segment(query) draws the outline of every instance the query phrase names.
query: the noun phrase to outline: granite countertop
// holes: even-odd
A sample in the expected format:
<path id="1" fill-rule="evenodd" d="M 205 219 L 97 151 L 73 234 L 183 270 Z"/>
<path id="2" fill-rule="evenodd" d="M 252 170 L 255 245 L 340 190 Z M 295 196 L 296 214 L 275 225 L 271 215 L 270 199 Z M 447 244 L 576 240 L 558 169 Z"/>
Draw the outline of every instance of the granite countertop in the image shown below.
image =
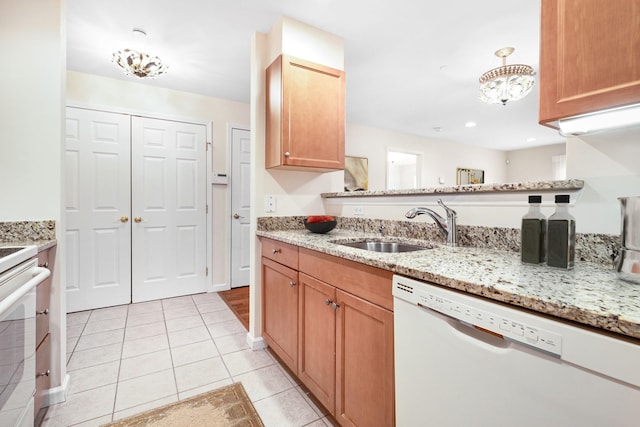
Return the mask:
<path id="1" fill-rule="evenodd" d="M 324 198 L 366 197 L 401 196 L 410 196 L 434 194 L 462 194 L 485 193 L 508 192 L 555 191 L 573 191 L 582 189 L 585 181 L 574 179 L 569 180 L 503 183 L 474 184 L 413 189 L 397 190 L 379 190 L 325 193 L 320 194 Z"/>
<path id="2" fill-rule="evenodd" d="M 640 285 L 626 282 L 618 279 L 613 269 L 597 264 L 578 262 L 573 270 L 561 270 L 543 266 L 523 265 L 517 253 L 482 248 L 462 247 L 453 248 L 428 242 L 402 239 L 403 243 L 430 244 L 432 249 L 397 254 L 372 252 L 339 245 L 335 241 L 352 241 L 368 237 L 380 239 L 380 235 L 336 229 L 326 234 L 315 234 L 303 229 L 282 231 L 258 231 L 256 235 L 277 240 L 384 269 L 409 277 L 434 283 L 572 321 L 631 337 L 640 340 Z M 385 236 L 389 241 L 394 238 Z"/>

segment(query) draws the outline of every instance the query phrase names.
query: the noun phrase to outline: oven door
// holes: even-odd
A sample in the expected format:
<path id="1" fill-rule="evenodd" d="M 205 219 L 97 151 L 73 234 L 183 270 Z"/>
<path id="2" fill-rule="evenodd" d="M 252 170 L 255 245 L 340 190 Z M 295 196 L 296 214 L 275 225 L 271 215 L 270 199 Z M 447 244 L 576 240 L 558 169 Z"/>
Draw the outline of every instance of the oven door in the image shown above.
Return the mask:
<path id="1" fill-rule="evenodd" d="M 37 260 L 34 259 L 23 263 L 12 269 L 0 275 L 0 426 L 33 426 L 33 398 L 35 391 L 35 326 L 36 296 L 34 287 L 49 275 L 49 270 L 37 266 Z"/>

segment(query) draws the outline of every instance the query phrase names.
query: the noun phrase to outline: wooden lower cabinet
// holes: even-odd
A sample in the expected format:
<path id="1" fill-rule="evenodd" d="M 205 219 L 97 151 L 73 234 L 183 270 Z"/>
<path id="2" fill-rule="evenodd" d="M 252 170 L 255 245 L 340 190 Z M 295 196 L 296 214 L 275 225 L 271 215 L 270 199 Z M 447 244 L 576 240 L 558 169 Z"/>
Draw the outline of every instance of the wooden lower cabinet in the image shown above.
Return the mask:
<path id="1" fill-rule="evenodd" d="M 305 249 L 299 248 L 298 271 L 268 259 L 274 254 L 271 239 L 263 239 L 262 277 L 263 289 L 263 335 L 268 344 L 323 406 L 331 413 L 341 426 L 388 427 L 395 425 L 394 364 L 392 273 L 355 262 Z"/>
<path id="2" fill-rule="evenodd" d="M 297 372 L 298 359 L 297 355 L 298 299 L 298 272 L 286 266 L 263 257 L 262 262 L 263 335 L 267 343 L 293 372 Z"/>
<path id="3" fill-rule="evenodd" d="M 52 278 L 53 274 L 36 286 L 36 311 L 35 315 L 36 329 L 35 343 L 36 349 L 36 390 L 34 398 L 34 415 L 37 426 L 44 412 L 41 412 L 45 397 L 51 387 L 50 371 L 51 367 L 51 347 L 50 318 L 51 294 Z M 38 252 L 38 265 L 47 268 L 53 273 L 53 268 L 55 255 L 55 247 Z"/>
<path id="4" fill-rule="evenodd" d="M 298 355 L 299 359 L 298 370 L 298 377 L 331 414 L 335 414 L 336 376 L 336 360 L 335 356 L 336 330 L 336 316 L 334 307 L 336 288 L 300 272 L 300 305 L 299 340 Z"/>
<path id="5" fill-rule="evenodd" d="M 395 422 L 394 399 L 394 369 L 393 312 L 383 308 L 343 291 L 336 290 L 337 311 L 336 340 L 336 418 L 342 426 L 359 426 L 380 427 L 393 426 Z"/>

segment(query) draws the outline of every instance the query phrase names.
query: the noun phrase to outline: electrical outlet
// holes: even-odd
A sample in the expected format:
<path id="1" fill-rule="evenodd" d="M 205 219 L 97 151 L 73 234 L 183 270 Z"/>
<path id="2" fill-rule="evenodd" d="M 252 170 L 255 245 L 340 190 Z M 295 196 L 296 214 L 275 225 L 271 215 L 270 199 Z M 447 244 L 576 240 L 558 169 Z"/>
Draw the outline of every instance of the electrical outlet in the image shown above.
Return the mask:
<path id="1" fill-rule="evenodd" d="M 356 206 L 354 209 L 354 215 L 364 215 L 364 207 L 360 206 Z"/>
<path id="2" fill-rule="evenodd" d="M 266 213 L 275 213 L 276 211 L 276 197 L 273 195 L 266 195 L 265 198 L 265 208 L 264 208 Z"/>

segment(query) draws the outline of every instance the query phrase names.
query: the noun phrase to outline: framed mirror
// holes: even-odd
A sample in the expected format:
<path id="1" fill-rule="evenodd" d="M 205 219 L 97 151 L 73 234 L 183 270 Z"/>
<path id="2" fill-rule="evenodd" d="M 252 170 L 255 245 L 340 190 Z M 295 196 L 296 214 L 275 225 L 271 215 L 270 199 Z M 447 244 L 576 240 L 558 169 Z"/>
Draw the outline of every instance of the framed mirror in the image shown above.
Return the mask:
<path id="1" fill-rule="evenodd" d="M 463 168 L 456 168 L 456 185 L 480 184 L 484 183 L 484 170 L 477 169 Z"/>

